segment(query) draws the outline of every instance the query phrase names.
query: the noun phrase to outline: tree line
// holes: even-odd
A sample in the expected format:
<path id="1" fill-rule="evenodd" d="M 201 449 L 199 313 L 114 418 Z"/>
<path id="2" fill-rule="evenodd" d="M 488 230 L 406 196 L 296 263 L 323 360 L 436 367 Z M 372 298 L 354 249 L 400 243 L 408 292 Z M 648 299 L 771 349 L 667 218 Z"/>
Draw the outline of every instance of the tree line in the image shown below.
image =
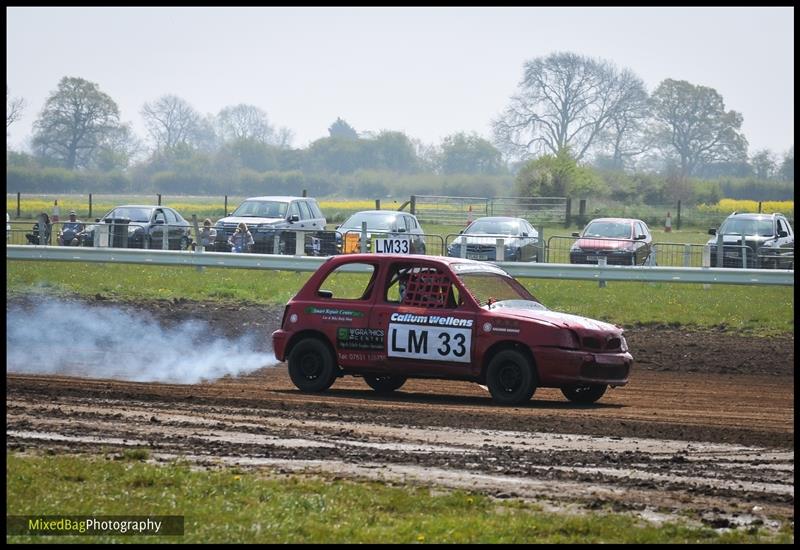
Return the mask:
<path id="1" fill-rule="evenodd" d="M 725 108 L 722 96 L 715 89 L 667 78 L 649 95 L 641 79 L 628 69 L 619 69 L 610 62 L 566 52 L 558 52 L 525 62 L 521 82 L 509 102 L 492 123 L 491 142 L 474 133 L 458 132 L 431 146 L 398 131 L 358 131 L 340 117 L 329 126 L 328 134 L 302 149 L 292 147 L 293 134 L 289 128 L 274 126 L 262 108 L 245 104 L 226 106 L 214 115 L 202 115 L 185 99 L 169 94 L 144 103 L 139 113 L 147 133 L 143 138 L 134 134 L 130 123 L 121 121 L 118 104 L 95 83 L 76 77 L 64 77 L 49 95 L 34 124 L 30 152 L 7 150 L 7 186 L 34 186 L 19 191 L 50 190 L 60 183 L 71 188 L 89 180 L 104 182 L 109 191 L 141 192 L 156 190 L 177 193 L 218 193 L 223 190 L 268 193 L 314 182 L 322 194 L 395 190 L 398 176 L 435 192 L 443 177 L 459 175 L 481 176 L 488 182 L 483 193 L 641 195 L 644 180 L 655 180 L 670 197 L 697 196 L 701 181 L 718 180 L 717 189 L 726 182 L 748 180 L 766 188 L 770 182 L 793 182 L 793 146 L 781 158 L 767 149 L 749 154 L 741 114 Z M 23 98 L 11 98 L 7 87 L 7 130 L 27 107 Z"/>

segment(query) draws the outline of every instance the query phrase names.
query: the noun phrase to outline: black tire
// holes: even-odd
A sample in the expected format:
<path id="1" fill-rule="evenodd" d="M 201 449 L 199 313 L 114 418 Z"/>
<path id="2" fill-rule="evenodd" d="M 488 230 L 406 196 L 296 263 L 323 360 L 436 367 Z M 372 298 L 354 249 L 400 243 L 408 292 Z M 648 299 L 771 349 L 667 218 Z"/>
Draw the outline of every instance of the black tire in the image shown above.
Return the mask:
<path id="1" fill-rule="evenodd" d="M 289 374 L 296 387 L 304 392 L 321 392 L 326 390 L 334 383 L 337 373 L 337 366 L 333 355 L 327 344 L 316 338 L 306 338 L 297 343 L 292 349 L 289 356 L 288 365 Z"/>
<path id="2" fill-rule="evenodd" d="M 562 387 L 561 390 L 564 396 L 569 400 L 576 403 L 585 404 L 590 404 L 595 402 L 601 398 L 606 391 L 608 386 L 604 384 L 578 384 Z"/>
<path id="3" fill-rule="evenodd" d="M 530 400 L 536 389 L 537 383 L 535 372 L 527 357 L 518 351 L 509 349 L 499 352 L 493 357 L 488 366 L 486 376 L 486 384 L 495 402 L 499 404 L 508 405 L 520 404 Z"/>
<path id="4" fill-rule="evenodd" d="M 406 381 L 407 376 L 387 375 L 373 376 L 365 375 L 364 378 L 367 384 L 378 393 L 390 393 L 400 388 Z"/>

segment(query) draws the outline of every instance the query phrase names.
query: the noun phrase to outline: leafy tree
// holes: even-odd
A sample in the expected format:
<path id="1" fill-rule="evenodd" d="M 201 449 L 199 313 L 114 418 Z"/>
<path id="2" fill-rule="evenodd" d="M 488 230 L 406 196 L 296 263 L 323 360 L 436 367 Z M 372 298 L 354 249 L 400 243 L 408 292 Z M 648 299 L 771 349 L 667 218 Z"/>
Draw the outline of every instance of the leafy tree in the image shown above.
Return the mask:
<path id="1" fill-rule="evenodd" d="M 353 140 L 358 139 L 358 134 L 354 128 L 350 126 L 347 122 L 339 117 L 337 119 L 328 129 L 330 138 L 339 138 Z"/>
<path id="2" fill-rule="evenodd" d="M 747 142 L 740 130 L 742 122 L 742 115 L 735 111 L 726 111 L 722 96 L 712 88 L 694 85 L 688 82 L 665 79 L 652 94 L 651 101 L 660 141 L 663 149 L 677 154 L 681 178 L 695 174 L 703 166 L 717 162 L 746 160 Z"/>
<path id="3" fill-rule="evenodd" d="M 506 152 L 524 157 L 532 153 L 543 152 L 555 154 L 568 146 L 574 153 L 574 158 L 579 162 L 594 144 L 599 134 L 632 97 L 629 89 L 641 83 L 630 72 L 619 73 L 611 64 L 572 53 L 554 53 L 546 57 L 537 58 L 525 63 L 523 77 L 518 93 L 511 98 L 511 104 L 498 119 L 493 122 L 495 141 Z"/>
<path id="4" fill-rule="evenodd" d="M 502 153 L 488 141 L 480 137 L 475 133 L 468 135 L 462 132 L 448 136 L 443 140 L 439 160 L 440 172 L 444 174 L 468 173 L 473 174 L 501 174 L 506 170 L 502 157 Z"/>
<path id="5" fill-rule="evenodd" d="M 403 173 L 410 173 L 416 171 L 418 167 L 416 152 L 411 140 L 402 132 L 390 131 L 382 131 L 372 140 L 362 140 L 368 151 L 365 168 L 381 168 Z"/>
<path id="6" fill-rule="evenodd" d="M 34 124 L 34 134 L 33 145 L 38 155 L 70 170 L 91 165 L 98 150 L 110 138 L 110 134 L 119 129 L 119 109 L 111 97 L 100 91 L 98 85 L 80 78 L 65 77 L 59 82 L 58 89 L 49 96 L 39 117 Z"/>
<path id="7" fill-rule="evenodd" d="M 534 160 L 529 161 L 522 166 L 515 180 L 516 193 L 521 196 L 543 197 L 584 196 L 598 191 L 602 185 L 602 180 L 589 168 L 581 167 L 569 153 L 569 149 L 561 149 L 556 155 L 544 155 Z"/>
<path id="8" fill-rule="evenodd" d="M 777 164 L 773 157 L 771 151 L 767 149 L 756 151 L 751 158 L 750 162 L 755 176 L 759 179 L 765 180 L 773 178 L 777 170 Z"/>
<path id="9" fill-rule="evenodd" d="M 779 170 L 779 174 L 780 178 L 784 181 L 794 181 L 794 147 L 792 146 L 789 151 L 785 154 Z"/>

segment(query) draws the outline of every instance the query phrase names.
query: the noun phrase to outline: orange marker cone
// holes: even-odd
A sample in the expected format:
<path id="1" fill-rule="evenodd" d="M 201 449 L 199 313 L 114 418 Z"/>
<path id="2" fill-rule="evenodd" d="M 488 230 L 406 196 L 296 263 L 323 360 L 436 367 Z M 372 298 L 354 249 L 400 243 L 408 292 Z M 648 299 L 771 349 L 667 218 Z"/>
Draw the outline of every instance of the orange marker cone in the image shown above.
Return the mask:
<path id="1" fill-rule="evenodd" d="M 668 212 L 667 215 L 665 223 L 665 229 L 664 227 L 665 232 L 671 232 L 671 219 L 670 212 Z"/>

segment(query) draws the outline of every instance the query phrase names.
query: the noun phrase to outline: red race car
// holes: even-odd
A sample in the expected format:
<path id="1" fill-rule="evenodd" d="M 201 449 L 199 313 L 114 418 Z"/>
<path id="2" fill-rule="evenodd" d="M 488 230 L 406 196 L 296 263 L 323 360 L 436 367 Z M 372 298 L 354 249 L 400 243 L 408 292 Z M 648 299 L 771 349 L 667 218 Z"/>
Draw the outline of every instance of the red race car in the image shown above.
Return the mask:
<path id="1" fill-rule="evenodd" d="M 492 264 L 459 258 L 370 254 L 332 256 L 312 276 L 285 308 L 281 328 L 273 333 L 273 351 L 280 361 L 288 359 L 289 374 L 294 384 L 303 392 L 319 392 L 328 389 L 339 375 L 361 376 L 377 392 L 390 392 L 401 387 L 408 378 L 434 378 L 472 381 L 487 386 L 497 404 L 520 404 L 530 399 L 538 386 L 560 388 L 567 399 L 580 403 L 595 403 L 609 387 L 626 385 L 633 362 L 621 328 L 604 322 L 549 310 L 506 272 Z"/>

